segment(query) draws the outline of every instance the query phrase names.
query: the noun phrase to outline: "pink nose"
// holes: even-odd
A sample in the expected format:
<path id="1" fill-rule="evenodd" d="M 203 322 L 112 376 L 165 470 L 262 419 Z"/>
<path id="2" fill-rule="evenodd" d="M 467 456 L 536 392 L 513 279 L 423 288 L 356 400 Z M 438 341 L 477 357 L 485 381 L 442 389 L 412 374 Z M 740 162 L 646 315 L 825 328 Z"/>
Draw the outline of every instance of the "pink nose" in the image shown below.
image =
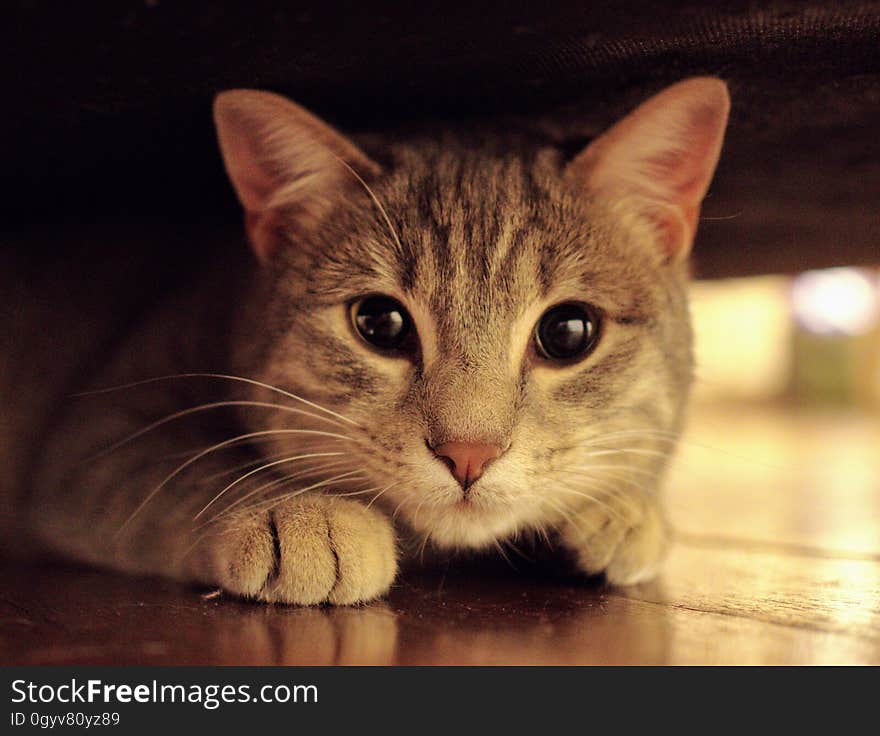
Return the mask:
<path id="1" fill-rule="evenodd" d="M 466 442 L 454 441 L 445 443 L 433 448 L 437 455 L 447 460 L 453 475 L 462 486 L 466 490 L 481 476 L 486 466 L 493 460 L 500 456 L 502 452 L 501 448 L 496 445 L 477 442 Z"/>

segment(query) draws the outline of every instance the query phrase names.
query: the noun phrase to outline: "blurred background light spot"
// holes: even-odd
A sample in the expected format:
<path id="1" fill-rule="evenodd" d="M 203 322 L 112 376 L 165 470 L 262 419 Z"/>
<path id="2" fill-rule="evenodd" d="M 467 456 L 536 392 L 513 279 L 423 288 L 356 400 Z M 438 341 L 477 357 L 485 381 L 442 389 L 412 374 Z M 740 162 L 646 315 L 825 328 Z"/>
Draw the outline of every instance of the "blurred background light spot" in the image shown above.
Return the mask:
<path id="1" fill-rule="evenodd" d="M 694 282 L 691 292 L 695 336 L 696 366 L 695 397 L 699 400 L 760 400 L 773 398 L 784 392 L 788 383 L 792 359 L 791 330 L 791 311 L 789 297 L 790 278 L 777 276 L 757 277 Z"/>
<path id="2" fill-rule="evenodd" d="M 859 269 L 847 268 L 805 272 L 794 279 L 791 292 L 793 313 L 796 320 L 803 329 L 822 335 L 855 335 L 864 333 L 871 329 L 880 315 L 880 291 L 875 277 Z"/>
<path id="3" fill-rule="evenodd" d="M 880 409 L 880 269 L 839 268 L 787 276 L 771 276 L 695 282 L 692 287 L 692 308 L 695 336 L 696 377 L 695 400 L 747 402 L 783 401 L 792 405 L 832 405 Z"/>

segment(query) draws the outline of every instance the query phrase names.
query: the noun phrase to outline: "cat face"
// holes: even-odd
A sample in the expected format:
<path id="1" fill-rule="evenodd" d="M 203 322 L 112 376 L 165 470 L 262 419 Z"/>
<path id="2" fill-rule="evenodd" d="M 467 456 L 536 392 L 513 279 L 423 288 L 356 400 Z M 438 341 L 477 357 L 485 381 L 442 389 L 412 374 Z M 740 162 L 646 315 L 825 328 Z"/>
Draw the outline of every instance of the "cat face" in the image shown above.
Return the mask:
<path id="1" fill-rule="evenodd" d="M 569 163 L 550 147 L 507 153 L 501 144 L 471 146 L 447 136 L 386 146 L 383 171 L 343 137 L 287 101 L 264 93 L 224 93 L 217 104 L 218 131 L 228 170 L 246 211 L 250 239 L 263 263 L 259 320 L 265 325 L 258 362 L 249 369 L 264 382 L 289 389 L 336 414 L 317 411 L 294 422 L 339 436 L 304 440 L 290 450 L 327 449 L 343 453 L 323 478 L 343 476 L 326 488 L 374 499 L 440 547 L 480 547 L 523 530 L 550 527 L 584 502 L 653 492 L 679 426 L 691 373 L 690 332 L 685 295 L 685 264 L 702 198 L 718 156 L 727 109 L 726 90 L 717 80 L 692 80 L 660 93 Z M 289 413 L 267 421 L 270 428 L 292 427 Z"/>

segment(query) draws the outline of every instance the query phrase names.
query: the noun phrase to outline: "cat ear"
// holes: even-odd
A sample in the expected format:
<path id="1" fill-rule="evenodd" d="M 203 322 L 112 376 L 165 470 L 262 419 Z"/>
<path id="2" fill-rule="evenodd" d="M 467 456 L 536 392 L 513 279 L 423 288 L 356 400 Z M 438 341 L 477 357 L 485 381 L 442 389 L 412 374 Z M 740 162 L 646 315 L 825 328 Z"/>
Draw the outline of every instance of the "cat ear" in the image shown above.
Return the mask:
<path id="1" fill-rule="evenodd" d="M 685 80 L 667 88 L 648 100 L 593 142 L 567 166 L 566 177 L 580 187 L 585 187 L 597 196 L 620 204 L 620 209 L 633 215 L 654 234 L 664 259 L 668 261 L 685 257 L 690 250 L 696 230 L 700 208 L 717 164 L 729 113 L 730 99 L 725 83 L 717 78 L 704 77 Z"/>
<path id="2" fill-rule="evenodd" d="M 325 216 L 345 188 L 360 185 L 357 179 L 371 177 L 379 173 L 379 167 L 347 139 L 328 125 L 286 98 L 267 92 L 251 90 L 231 90 L 218 94 L 214 102 L 214 118 L 220 147 L 226 169 L 245 214 L 249 238 L 259 258 L 268 261 L 278 241 L 273 232 L 273 214 L 282 207 L 295 210 L 297 226 L 312 227 Z"/>

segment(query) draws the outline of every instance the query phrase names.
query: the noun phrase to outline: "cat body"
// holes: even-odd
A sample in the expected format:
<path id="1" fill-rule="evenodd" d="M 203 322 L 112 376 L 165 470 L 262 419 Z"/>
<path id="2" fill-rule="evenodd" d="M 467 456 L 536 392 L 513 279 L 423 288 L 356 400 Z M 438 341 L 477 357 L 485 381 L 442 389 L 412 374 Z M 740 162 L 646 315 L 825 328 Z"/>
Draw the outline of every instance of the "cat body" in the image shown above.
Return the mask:
<path id="1" fill-rule="evenodd" d="M 67 372 L 61 384 L 80 394 L 47 415 L 10 498 L 6 539 L 31 538 L 65 555 L 124 570 L 207 583 L 259 600 L 305 604 L 361 602 L 385 594 L 395 577 L 399 558 L 425 545 L 441 550 L 488 549 L 531 536 L 569 549 L 582 571 L 628 585 L 654 576 L 668 544 L 658 490 L 682 422 L 693 368 L 686 294 L 687 260 L 702 199 L 718 158 L 729 104 L 723 82 L 696 78 L 676 85 L 648 101 L 570 161 L 549 143 L 497 136 L 434 135 L 356 144 L 282 97 L 240 90 L 219 95 L 215 112 L 223 158 L 245 213 L 246 231 L 256 259 L 220 250 L 214 260 L 140 313 L 86 365 Z"/>

